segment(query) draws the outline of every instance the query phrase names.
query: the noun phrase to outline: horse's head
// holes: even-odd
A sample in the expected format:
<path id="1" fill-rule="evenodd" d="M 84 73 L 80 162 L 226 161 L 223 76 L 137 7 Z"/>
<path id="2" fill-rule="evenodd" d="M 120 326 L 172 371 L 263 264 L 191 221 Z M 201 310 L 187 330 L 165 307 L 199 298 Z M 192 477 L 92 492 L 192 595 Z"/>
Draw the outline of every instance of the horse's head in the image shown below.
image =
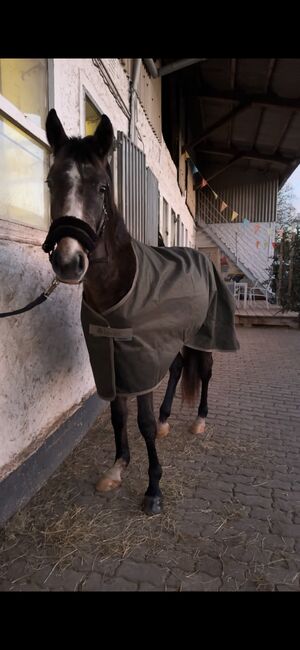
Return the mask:
<path id="1" fill-rule="evenodd" d="M 55 110 L 51 109 L 48 115 L 46 123 L 47 138 L 54 155 L 54 161 L 49 173 L 47 180 L 51 196 L 51 217 L 52 221 L 47 238 L 43 246 L 44 250 L 49 253 L 53 269 L 59 280 L 69 283 L 81 282 L 87 271 L 89 264 L 89 254 L 95 247 L 98 239 L 104 229 L 107 217 L 107 208 L 111 194 L 111 175 L 107 157 L 113 143 L 113 129 L 109 118 L 104 114 L 93 136 L 81 138 L 68 138 Z"/>

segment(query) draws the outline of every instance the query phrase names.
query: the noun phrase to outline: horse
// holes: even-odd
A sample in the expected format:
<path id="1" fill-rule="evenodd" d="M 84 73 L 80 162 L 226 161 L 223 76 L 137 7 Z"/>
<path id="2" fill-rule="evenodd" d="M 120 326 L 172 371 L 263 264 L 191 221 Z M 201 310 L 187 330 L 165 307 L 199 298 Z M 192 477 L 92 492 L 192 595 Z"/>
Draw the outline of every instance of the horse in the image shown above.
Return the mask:
<path id="1" fill-rule="evenodd" d="M 100 477 L 95 489 L 103 493 L 120 487 L 124 472 L 130 461 L 130 454 L 127 433 L 127 396 L 136 395 L 138 427 L 146 443 L 149 463 L 149 483 L 142 502 L 142 510 L 149 516 L 163 512 L 163 496 L 159 485 L 162 474 L 156 448 L 156 439 L 169 433 L 168 421 L 177 384 L 182 374 L 183 399 L 192 404 L 198 396 L 201 379 L 202 389 L 198 415 L 191 428 L 195 435 L 203 432 L 208 411 L 207 400 L 208 386 L 212 373 L 212 349 L 236 350 L 239 346 L 235 333 L 233 300 L 210 260 L 195 249 L 146 246 L 131 237 L 113 199 L 113 182 L 108 157 L 114 141 L 113 127 L 108 117 L 104 114 L 93 135 L 82 137 L 68 137 L 55 110 L 51 108 L 46 119 L 46 135 L 54 157 L 46 182 L 50 190 L 51 224 L 43 246 L 58 280 L 68 284 L 83 284 L 81 320 L 98 394 L 110 403 L 112 427 L 114 431 L 116 452 L 114 465 Z M 169 370 L 169 381 L 157 422 L 154 414 L 153 392 Z"/>

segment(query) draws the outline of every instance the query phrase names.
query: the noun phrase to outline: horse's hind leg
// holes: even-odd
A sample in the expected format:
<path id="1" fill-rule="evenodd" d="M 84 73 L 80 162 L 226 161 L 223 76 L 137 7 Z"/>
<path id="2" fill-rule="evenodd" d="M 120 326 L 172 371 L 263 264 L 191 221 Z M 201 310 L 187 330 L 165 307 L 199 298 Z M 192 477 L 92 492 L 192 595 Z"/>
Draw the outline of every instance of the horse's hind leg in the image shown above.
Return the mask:
<path id="1" fill-rule="evenodd" d="M 176 388 L 177 385 L 180 378 L 184 362 L 182 355 L 179 352 L 178 354 L 172 363 L 169 371 L 170 375 L 164 399 L 161 405 L 160 410 L 159 419 L 157 425 L 157 434 L 156 434 L 158 438 L 164 437 L 168 435 L 170 429 L 170 425 L 167 421 L 171 413 L 171 410 Z"/>
<path id="2" fill-rule="evenodd" d="M 155 446 L 156 424 L 153 407 L 153 393 L 148 394 L 137 397 L 138 415 L 138 425 L 141 433 L 145 440 L 149 459 L 149 484 L 145 494 L 142 506 L 145 513 L 151 515 L 160 514 L 162 511 L 162 495 L 159 484 L 162 474 L 162 469 L 159 462 Z"/>
<path id="3" fill-rule="evenodd" d="M 96 489 L 101 492 L 109 491 L 120 486 L 122 479 L 122 474 L 129 463 L 130 457 L 127 434 L 127 419 L 128 415 L 127 398 L 123 397 L 118 397 L 113 401 L 111 403 L 111 419 L 115 435 L 116 453 L 115 462 L 112 468 L 106 471 L 99 480 L 96 486 Z"/>
<path id="4" fill-rule="evenodd" d="M 192 433 L 197 434 L 204 433 L 205 427 L 205 420 L 207 416 L 208 412 L 208 404 L 207 400 L 208 394 L 208 387 L 212 374 L 213 357 L 211 353 L 203 351 L 198 351 L 199 374 L 202 382 L 201 393 L 201 397 L 200 404 L 198 410 L 198 416 L 192 425 L 191 429 Z"/>

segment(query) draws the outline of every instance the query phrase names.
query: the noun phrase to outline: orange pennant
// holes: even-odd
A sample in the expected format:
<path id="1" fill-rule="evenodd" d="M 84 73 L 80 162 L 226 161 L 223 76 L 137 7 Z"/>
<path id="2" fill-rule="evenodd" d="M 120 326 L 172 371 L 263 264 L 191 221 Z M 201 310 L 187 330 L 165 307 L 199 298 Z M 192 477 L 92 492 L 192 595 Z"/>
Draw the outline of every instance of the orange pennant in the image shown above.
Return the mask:
<path id="1" fill-rule="evenodd" d="M 238 212 L 234 211 L 232 211 L 231 221 L 234 221 L 238 216 Z"/>
<path id="2" fill-rule="evenodd" d="M 260 229 L 260 224 L 255 223 L 257 224 L 254 225 L 254 233 L 257 234 Z"/>
<path id="3" fill-rule="evenodd" d="M 201 179 L 200 188 L 204 188 L 208 183 L 204 178 Z"/>
<path id="4" fill-rule="evenodd" d="M 256 248 L 259 248 L 260 244 L 260 241 L 258 240 L 256 240 Z"/>
<path id="5" fill-rule="evenodd" d="M 223 212 L 228 206 L 223 200 L 221 203 L 220 212 Z"/>

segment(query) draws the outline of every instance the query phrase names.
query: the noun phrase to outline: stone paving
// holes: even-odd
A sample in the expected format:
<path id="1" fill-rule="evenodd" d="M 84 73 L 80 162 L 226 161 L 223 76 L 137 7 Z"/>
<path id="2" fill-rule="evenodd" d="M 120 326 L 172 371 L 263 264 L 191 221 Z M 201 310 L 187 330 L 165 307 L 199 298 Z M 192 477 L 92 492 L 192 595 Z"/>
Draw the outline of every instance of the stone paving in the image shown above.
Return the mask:
<path id="1" fill-rule="evenodd" d="M 194 415 L 187 406 L 182 406 L 179 388 L 170 420 L 171 430 L 169 437 L 158 441 L 157 446 L 164 473 L 161 483 L 165 501 L 165 514 L 148 519 L 139 509 L 147 483 L 146 449 L 137 428 L 135 399 L 130 401 L 129 433 L 132 459 L 120 490 L 103 496 L 95 493 L 94 487 L 100 473 L 113 463 L 114 443 L 108 410 L 104 412 L 74 452 L 26 507 L 11 519 L 0 533 L 0 591 L 300 591 L 300 331 L 281 328 L 262 327 L 242 328 L 237 330 L 242 349 L 237 353 L 216 353 L 209 393 L 209 411 L 206 434 L 197 438 L 188 431 Z M 156 413 L 162 399 L 165 383 L 155 394 Z"/>

